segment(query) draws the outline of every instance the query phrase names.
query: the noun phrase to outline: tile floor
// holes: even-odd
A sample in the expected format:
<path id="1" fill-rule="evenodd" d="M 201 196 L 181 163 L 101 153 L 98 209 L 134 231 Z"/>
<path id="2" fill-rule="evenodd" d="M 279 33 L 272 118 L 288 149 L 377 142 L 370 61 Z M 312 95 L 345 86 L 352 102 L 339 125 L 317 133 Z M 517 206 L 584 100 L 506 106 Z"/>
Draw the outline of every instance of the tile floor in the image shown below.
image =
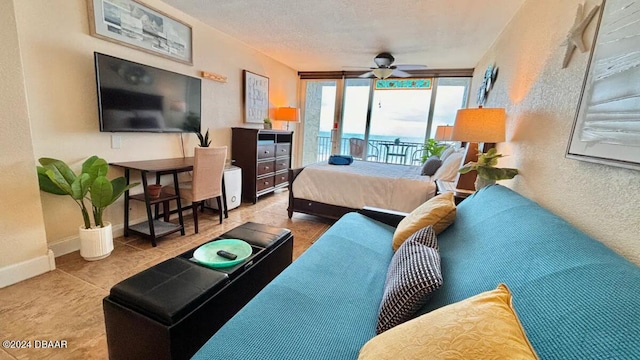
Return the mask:
<path id="1" fill-rule="evenodd" d="M 67 340 L 67 349 L 8 349 L 0 348 L 0 360 L 15 359 L 108 359 L 102 302 L 112 286 L 122 280 L 147 268 L 199 245 L 247 221 L 257 222 L 291 229 L 294 235 L 294 260 L 331 226 L 331 221 L 302 214 L 294 214 L 293 219 L 288 219 L 286 210 L 288 198 L 288 191 L 262 198 L 255 204 L 245 204 L 229 212 L 229 218 L 224 219 L 222 226 L 218 222 L 218 215 L 207 209 L 199 218 L 199 234 L 193 234 L 193 221 L 189 213 L 185 218 L 186 236 L 173 235 L 160 239 L 156 248 L 152 247 L 149 241 L 133 236 L 114 239 L 115 249 L 108 258 L 94 262 L 87 262 L 76 252 L 56 258 L 56 270 L 5 288 L 0 289 L 0 340 L 30 340 L 35 347 L 35 340 Z"/>

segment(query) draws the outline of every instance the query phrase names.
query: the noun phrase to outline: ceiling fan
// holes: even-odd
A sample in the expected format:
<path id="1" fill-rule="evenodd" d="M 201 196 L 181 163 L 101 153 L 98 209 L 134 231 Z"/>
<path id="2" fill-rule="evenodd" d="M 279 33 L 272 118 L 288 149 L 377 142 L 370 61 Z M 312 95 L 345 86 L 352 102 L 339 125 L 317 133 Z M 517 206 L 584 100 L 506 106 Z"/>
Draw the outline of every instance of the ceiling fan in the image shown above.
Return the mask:
<path id="1" fill-rule="evenodd" d="M 375 77 L 379 79 L 385 79 L 391 76 L 398 77 L 410 77 L 412 75 L 403 70 L 422 70 L 428 67 L 425 65 L 392 65 L 395 59 L 389 52 L 384 52 L 377 55 L 374 59 L 374 61 L 377 67 L 370 67 L 371 71 L 364 73 L 359 76 L 361 78 L 366 78 Z"/>

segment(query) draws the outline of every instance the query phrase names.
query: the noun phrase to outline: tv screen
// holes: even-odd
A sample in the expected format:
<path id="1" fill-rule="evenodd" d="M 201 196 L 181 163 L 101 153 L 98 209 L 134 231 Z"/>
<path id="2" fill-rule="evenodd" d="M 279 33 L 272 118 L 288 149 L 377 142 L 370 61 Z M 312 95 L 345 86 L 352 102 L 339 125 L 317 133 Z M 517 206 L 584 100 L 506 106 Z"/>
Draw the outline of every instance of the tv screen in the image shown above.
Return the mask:
<path id="1" fill-rule="evenodd" d="M 94 54 L 97 85 L 100 132 L 189 132 L 200 131 L 201 123 L 201 80 L 196 78 L 114 57 L 96 52 Z"/>

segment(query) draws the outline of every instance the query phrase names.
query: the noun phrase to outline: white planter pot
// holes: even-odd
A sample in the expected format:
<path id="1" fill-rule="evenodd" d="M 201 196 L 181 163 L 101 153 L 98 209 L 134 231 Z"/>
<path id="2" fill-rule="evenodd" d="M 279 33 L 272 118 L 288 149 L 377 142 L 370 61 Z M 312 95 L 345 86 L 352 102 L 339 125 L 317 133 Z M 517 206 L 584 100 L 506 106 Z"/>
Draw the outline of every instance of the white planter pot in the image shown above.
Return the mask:
<path id="1" fill-rule="evenodd" d="M 110 222 L 104 222 L 105 226 L 101 228 L 96 228 L 86 229 L 81 225 L 79 229 L 80 245 L 80 253 L 83 258 L 88 261 L 93 261 L 103 259 L 110 255 L 114 248 L 112 226 Z"/>

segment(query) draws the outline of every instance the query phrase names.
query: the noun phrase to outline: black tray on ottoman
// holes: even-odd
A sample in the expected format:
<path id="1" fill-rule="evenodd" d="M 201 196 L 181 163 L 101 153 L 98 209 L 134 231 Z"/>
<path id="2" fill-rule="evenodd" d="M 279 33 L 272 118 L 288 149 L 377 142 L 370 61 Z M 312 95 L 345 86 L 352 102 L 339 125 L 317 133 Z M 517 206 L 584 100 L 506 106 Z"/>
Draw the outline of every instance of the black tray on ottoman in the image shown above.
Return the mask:
<path id="1" fill-rule="evenodd" d="M 212 269 L 195 262 L 192 257 L 197 247 L 139 273 L 115 285 L 103 302 L 108 346 L 110 359 L 188 359 L 223 325 L 276 276 L 292 262 L 293 237 L 290 230 L 248 222 L 212 240 L 227 239 L 242 239 L 252 246 L 253 254 L 240 264 L 231 267 Z"/>

